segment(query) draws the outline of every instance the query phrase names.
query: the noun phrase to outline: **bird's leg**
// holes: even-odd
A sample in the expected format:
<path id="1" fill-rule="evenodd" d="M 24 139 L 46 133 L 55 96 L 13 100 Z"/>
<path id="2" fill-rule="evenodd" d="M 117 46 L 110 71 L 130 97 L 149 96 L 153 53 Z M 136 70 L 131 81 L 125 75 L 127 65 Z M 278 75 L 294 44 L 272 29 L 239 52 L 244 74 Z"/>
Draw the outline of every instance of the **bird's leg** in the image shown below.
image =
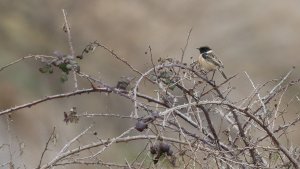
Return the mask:
<path id="1" fill-rule="evenodd" d="M 207 80 L 211 82 L 215 85 L 215 81 L 213 80 L 215 72 L 215 70 L 213 70 L 213 74 L 211 79 L 209 78 L 209 74 L 211 71 L 200 70 L 202 71 L 200 72 L 204 75 Z"/>
<path id="2" fill-rule="evenodd" d="M 210 81 L 215 85 L 214 77 L 216 70 L 213 70 L 213 73 L 211 78 Z"/>
<path id="3" fill-rule="evenodd" d="M 215 79 L 214 78 L 214 77 L 216 70 L 213 70 L 213 74 L 211 80 Z"/>

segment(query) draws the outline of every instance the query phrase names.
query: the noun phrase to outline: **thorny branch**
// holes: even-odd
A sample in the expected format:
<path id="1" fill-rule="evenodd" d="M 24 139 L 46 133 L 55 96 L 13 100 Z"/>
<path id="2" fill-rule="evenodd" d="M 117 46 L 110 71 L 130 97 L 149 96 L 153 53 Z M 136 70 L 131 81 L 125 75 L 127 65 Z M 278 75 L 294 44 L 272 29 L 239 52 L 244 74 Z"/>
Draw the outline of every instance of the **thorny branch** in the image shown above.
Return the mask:
<path id="1" fill-rule="evenodd" d="M 203 72 L 197 63 L 185 63 L 183 59 L 189 42 L 192 29 L 190 30 L 179 60 L 172 58 L 159 58 L 155 63 L 150 45 L 151 67 L 140 72 L 125 59 L 121 57 L 108 47 L 99 42 L 95 41 L 87 45 L 81 53 L 75 57 L 75 52 L 70 31 L 70 26 L 67 20 L 66 13 L 63 9 L 64 23 L 64 29 L 67 33 L 69 46 L 72 58 L 67 55 L 60 56 L 36 55 L 31 55 L 23 57 L 1 67 L 1 71 L 24 60 L 33 59 L 46 64 L 46 68 L 41 71 L 51 73 L 53 66 L 67 75 L 71 70 L 74 74 L 75 84 L 75 89 L 68 92 L 46 96 L 36 100 L 0 111 L 0 116 L 10 115 L 19 110 L 41 104 L 52 100 L 93 93 L 101 93 L 112 94 L 130 100 L 132 112 L 109 113 L 96 113 L 78 112 L 73 109 L 70 113 L 65 113 L 65 122 L 77 122 L 84 118 L 102 118 L 109 117 L 130 124 L 120 136 L 104 139 L 96 133 L 93 134 L 98 140 L 83 144 L 79 140 L 85 137 L 89 138 L 92 125 L 88 127 L 64 145 L 56 155 L 50 159 L 45 158 L 54 130 L 50 136 L 43 151 L 37 168 L 51 168 L 55 166 L 84 165 L 91 165 L 113 167 L 146 168 L 154 165 L 164 167 L 166 162 L 173 167 L 216 168 L 285 168 L 290 167 L 299 168 L 300 151 L 298 147 L 287 147 L 279 138 L 282 133 L 286 134 L 289 129 L 298 124 L 300 117 L 286 123 L 286 114 L 298 113 L 287 108 L 292 104 L 299 106 L 299 95 L 293 97 L 297 101 L 285 103 L 284 97 L 288 97 L 287 93 L 293 85 L 298 87 L 300 79 L 289 81 L 292 71 L 288 72 L 283 78 L 269 81 L 262 85 L 257 85 L 250 75 L 245 73 L 246 77 L 253 88 L 253 92 L 238 101 L 234 98 L 234 92 L 239 90 L 240 86 L 232 86 L 232 79 L 236 78 L 237 74 L 221 81 L 216 77 L 210 79 L 210 72 Z M 109 85 L 105 80 L 94 77 L 84 72 L 80 67 L 79 59 L 88 59 L 83 56 L 94 51 L 98 46 L 108 52 L 117 60 L 128 66 L 136 76 L 133 80 L 121 80 L 115 85 Z M 146 147 L 141 151 L 133 162 L 124 157 L 124 163 L 111 161 L 107 162 L 100 159 L 113 146 L 117 144 L 130 144 L 135 142 L 145 143 Z M 83 89 L 78 89 L 77 76 L 88 82 L 91 85 Z M 149 81 L 154 89 L 150 92 L 145 85 Z M 8 165 L 8 163 L 2 163 L 1 166 Z M 72 117 L 79 120 L 71 121 Z"/>
<path id="2" fill-rule="evenodd" d="M 46 145 L 42 153 L 39 163 L 37 168 L 40 168 L 42 163 L 43 158 L 45 154 L 48 149 L 49 144 L 50 142 L 53 138 L 55 134 L 55 128 L 54 126 L 52 133 L 51 133 L 49 138 L 47 142 L 46 141 Z"/>

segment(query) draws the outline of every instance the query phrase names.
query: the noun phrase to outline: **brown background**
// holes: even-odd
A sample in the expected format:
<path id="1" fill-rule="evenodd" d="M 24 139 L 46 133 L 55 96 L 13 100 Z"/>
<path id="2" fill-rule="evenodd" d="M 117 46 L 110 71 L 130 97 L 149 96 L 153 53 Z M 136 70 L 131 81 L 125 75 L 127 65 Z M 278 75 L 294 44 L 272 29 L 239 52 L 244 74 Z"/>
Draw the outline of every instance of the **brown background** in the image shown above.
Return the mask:
<path id="1" fill-rule="evenodd" d="M 69 52 L 66 35 L 62 32 L 63 18 L 61 9 L 67 9 L 75 50 L 78 54 L 90 42 L 97 40 L 113 49 L 116 53 L 125 58 L 140 71 L 144 71 L 151 66 L 150 57 L 144 54 L 150 44 L 152 48 L 155 59 L 169 57 L 180 58 L 189 30 L 193 28 L 186 54 L 185 61 L 190 63 L 190 57 L 197 57 L 198 52 L 195 48 L 204 45 L 210 45 L 224 62 L 226 74 L 240 73 L 239 77 L 234 82 L 238 89 L 235 93 L 237 98 L 246 96 L 252 89 L 250 84 L 243 72 L 246 71 L 252 78 L 256 84 L 260 84 L 268 80 L 281 77 L 293 67 L 297 66 L 292 77 L 299 77 L 300 54 L 300 2 L 291 0 L 285 1 L 264 1 L 254 0 L 250 1 L 236 0 L 225 1 L 173 0 L 114 0 L 84 1 L 74 0 L 70 1 L 48 0 L 0 0 L 0 66 L 29 54 L 46 54 L 51 55 L 56 49 L 65 53 Z M 107 97 L 103 95 L 93 94 L 47 102 L 32 108 L 19 111 L 13 116 L 12 126 L 14 134 L 18 135 L 25 144 L 24 154 L 20 157 L 14 155 L 18 164 L 25 163 L 29 168 L 38 165 L 33 159 L 38 159 L 53 126 L 57 126 L 58 136 L 58 142 L 55 149 L 61 147 L 93 121 L 97 122 L 94 130 L 99 132 L 103 138 L 111 137 L 121 133 L 122 128 L 133 125 L 128 121 L 120 125 L 120 121 L 107 119 L 88 119 L 80 120 L 79 124 L 66 125 L 63 121 L 63 111 L 67 111 L 76 104 L 80 112 L 89 112 L 131 114 L 132 106 L 127 106 L 129 102 L 111 95 Z M 1 109 L 32 101 L 44 96 L 73 90 L 73 84 L 71 80 L 64 84 L 60 83 L 57 76 L 40 74 L 37 69 L 41 66 L 37 61 L 29 60 L 13 66 L 0 73 L 0 101 Z M 95 53 L 86 57 L 81 63 L 81 67 L 84 72 L 100 77 L 111 85 L 115 84 L 120 77 L 126 75 L 135 75 L 125 66 L 101 49 L 97 49 Z M 130 156 L 139 151 L 140 146 L 128 152 L 133 147 L 127 146 L 117 146 L 117 151 L 122 152 L 117 154 L 113 152 L 107 153 L 103 159 L 110 160 L 112 155 L 123 163 L 126 155 Z M 1 144 L 7 141 L 6 128 L 6 119 L 2 118 L 0 126 Z M 0 151 L 1 164 L 7 160 L 7 151 Z M 295 145 L 299 143 L 299 138 L 294 137 L 298 133 L 294 131 L 293 135 Z M 288 93 L 292 96 L 299 92 L 299 87 Z"/>

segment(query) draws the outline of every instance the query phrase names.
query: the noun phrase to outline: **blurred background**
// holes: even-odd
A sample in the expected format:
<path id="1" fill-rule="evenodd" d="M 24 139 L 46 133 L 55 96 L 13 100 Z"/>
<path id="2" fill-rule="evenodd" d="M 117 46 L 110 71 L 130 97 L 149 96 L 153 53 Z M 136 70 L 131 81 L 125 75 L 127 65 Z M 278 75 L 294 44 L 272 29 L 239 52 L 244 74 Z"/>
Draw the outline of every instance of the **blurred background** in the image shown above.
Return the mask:
<path id="1" fill-rule="evenodd" d="M 185 45 L 189 30 L 192 30 L 184 61 L 190 63 L 191 57 L 196 58 L 198 54 L 197 48 L 204 45 L 210 45 L 224 62 L 226 74 L 231 75 L 236 73 L 240 74 L 234 83 L 238 90 L 235 94 L 239 97 L 245 97 L 253 90 L 243 71 L 247 72 L 257 85 L 271 79 L 278 78 L 286 74 L 293 66 L 297 66 L 292 77 L 299 78 L 300 52 L 300 1 L 261 1 L 257 0 L 249 1 L 235 0 L 227 1 L 189 0 L 185 1 L 179 0 L 166 1 L 156 0 L 138 1 L 110 0 L 88 1 L 74 0 L 70 1 L 48 0 L 25 0 L 21 1 L 11 0 L 0 0 L 0 67 L 21 57 L 31 54 L 41 54 L 52 55 L 54 51 L 69 53 L 67 38 L 62 29 L 64 23 L 62 9 L 67 10 L 68 20 L 71 25 L 71 31 L 75 50 L 78 55 L 88 43 L 97 40 L 113 50 L 142 72 L 151 67 L 150 56 L 145 54 L 150 44 L 154 59 L 170 57 L 179 59 L 181 55 L 181 50 Z M 96 122 L 94 129 L 103 138 L 112 137 L 122 133 L 123 129 L 133 125 L 130 121 L 122 123 L 108 118 L 90 119 L 81 119 L 78 124 L 70 124 L 66 125 L 63 121 L 63 113 L 76 105 L 79 112 L 130 114 L 132 109 L 128 101 L 111 95 L 107 96 L 103 94 L 90 94 L 47 102 L 34 107 L 16 112 L 12 115 L 11 132 L 18 136 L 24 148 L 22 156 L 15 154 L 14 157 L 19 164 L 25 163 L 28 168 L 37 166 L 37 161 L 32 161 L 38 159 L 54 126 L 57 130 L 57 146 L 44 158 L 51 158 L 55 151 L 83 130 L 92 122 Z M 0 104 L 2 109 L 29 102 L 50 95 L 74 90 L 72 79 L 65 83 L 59 81 L 59 72 L 51 75 L 42 74 L 37 70 L 42 66 L 37 61 L 27 60 L 0 72 Z M 116 84 L 121 76 L 137 76 L 133 72 L 106 52 L 99 48 L 92 54 L 85 57 L 80 63 L 82 71 L 98 77 L 112 85 Z M 103 159 L 110 160 L 113 153 L 115 159 L 123 162 L 125 157 L 140 151 L 141 146 L 116 146 L 117 155 L 113 151 L 104 155 Z M 7 143 L 7 127 L 6 118 L 2 118 L 0 126 L 0 144 Z M 0 155 L 1 163 L 10 159 L 5 150 L 1 150 Z M 300 143 L 300 138 L 296 137 L 297 133 L 291 133 L 295 145 Z M 299 88 L 294 88 L 291 95 L 299 92 Z M 89 87 L 88 83 L 82 83 L 80 87 Z M 295 110 L 289 118 L 294 117 Z"/>

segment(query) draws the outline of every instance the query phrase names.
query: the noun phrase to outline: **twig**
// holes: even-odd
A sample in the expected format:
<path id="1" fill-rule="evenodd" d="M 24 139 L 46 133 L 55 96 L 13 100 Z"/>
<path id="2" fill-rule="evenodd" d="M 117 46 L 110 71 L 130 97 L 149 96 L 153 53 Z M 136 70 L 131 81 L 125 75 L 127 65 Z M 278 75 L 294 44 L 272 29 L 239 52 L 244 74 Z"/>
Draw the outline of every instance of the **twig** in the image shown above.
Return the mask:
<path id="1" fill-rule="evenodd" d="M 149 44 L 149 48 L 148 46 L 149 50 L 150 56 L 152 67 L 154 71 L 155 76 L 157 80 L 158 83 L 159 78 L 157 72 L 155 68 L 155 65 L 153 59 L 152 49 L 150 45 Z"/>
<path id="2" fill-rule="evenodd" d="M 54 135 L 55 131 L 55 127 L 54 127 L 51 134 L 50 135 L 50 136 L 47 142 L 46 143 L 46 144 L 41 156 L 37 169 L 39 169 L 41 166 L 42 161 L 45 153 L 48 149 L 48 146 Z"/>
<path id="3" fill-rule="evenodd" d="M 63 14 L 64 18 L 65 25 L 64 23 L 65 28 L 68 38 L 68 42 L 71 54 L 74 59 L 75 57 L 75 53 L 72 42 L 72 38 L 69 24 L 67 18 L 66 13 L 64 9 L 62 9 Z M 73 70 L 74 85 L 76 90 L 78 90 L 78 83 L 76 75 L 76 71 Z"/>
<path id="4" fill-rule="evenodd" d="M 93 158 L 105 151 L 107 147 L 108 147 L 112 144 L 114 143 L 119 139 L 131 132 L 134 128 L 133 126 L 132 128 L 130 128 L 117 137 L 113 138 L 110 142 L 111 143 L 109 143 L 99 151 L 91 156 L 86 157 L 82 158 L 81 157 L 81 161 L 83 159 Z"/>
<path id="5" fill-rule="evenodd" d="M 187 40 L 186 38 L 186 43 L 183 50 L 182 49 L 182 53 L 180 63 L 183 63 L 183 61 L 187 47 L 189 43 L 191 33 L 193 28 L 191 28 L 188 33 Z"/>
<path id="6" fill-rule="evenodd" d="M 79 117 L 83 117 L 92 118 L 99 116 L 100 117 L 114 117 L 124 119 L 134 119 L 135 121 L 135 118 L 128 116 L 121 115 L 117 114 L 105 113 L 91 113 L 85 112 L 83 113 L 75 116 Z"/>
<path id="7" fill-rule="evenodd" d="M 54 165 L 56 166 L 60 166 L 75 165 L 94 165 L 98 167 L 99 168 L 100 166 L 98 165 L 109 167 L 115 167 L 124 169 L 127 165 L 125 165 L 114 163 L 107 163 L 99 161 L 95 162 L 82 162 L 76 161 L 72 161 L 70 162 L 58 163 Z"/>
<path id="8" fill-rule="evenodd" d="M 11 112 L 25 108 L 29 108 L 37 104 L 51 100 L 55 99 L 68 97 L 82 94 L 86 93 L 97 92 L 103 90 L 103 91 L 107 91 L 107 88 L 103 88 L 96 90 L 92 88 L 91 89 L 77 90 L 77 91 L 61 94 L 54 95 L 50 96 L 46 96 L 45 98 L 36 100 L 32 102 L 24 104 L 7 109 L 0 112 L 0 116 L 7 114 Z"/>
<path id="9" fill-rule="evenodd" d="M 109 139 L 107 140 L 101 140 L 101 141 L 76 148 L 72 150 L 66 152 L 62 154 L 55 160 L 53 160 L 50 162 L 41 167 L 41 169 L 44 169 L 49 168 L 56 165 L 59 161 L 67 157 L 72 155 L 83 151 L 101 146 L 110 144 L 113 140 L 114 139 Z M 123 138 L 119 138 L 114 140 L 115 143 L 125 143 L 130 141 L 139 140 L 157 139 L 157 136 L 155 135 L 140 135 L 136 136 L 128 136 Z M 163 140 L 172 142 L 182 144 L 188 145 L 188 143 L 175 139 L 161 136 L 161 137 Z"/>
<path id="10" fill-rule="evenodd" d="M 10 63 L 6 65 L 1 67 L 0 70 L 1 71 L 12 65 L 13 65 L 23 60 L 28 59 L 34 57 L 33 55 L 28 55 L 30 56 L 25 56 Z"/>
<path id="11" fill-rule="evenodd" d="M 250 117 L 250 119 L 255 121 L 260 127 L 264 129 L 264 130 L 269 136 L 273 142 L 283 153 L 290 161 L 293 165 L 294 167 L 298 169 L 299 167 L 297 160 L 293 157 L 292 156 L 286 148 L 282 146 L 282 145 L 279 141 L 275 136 L 271 130 L 266 126 L 265 126 L 263 122 L 262 122 L 256 117 L 251 113 L 249 113 L 247 109 L 243 110 L 240 109 L 235 107 L 231 107 L 234 109 L 239 110 L 239 111 L 244 113 L 247 117 Z"/>
<path id="12" fill-rule="evenodd" d="M 142 73 L 135 68 L 130 64 L 129 63 L 129 62 L 124 59 L 126 58 L 119 57 L 115 52 L 104 45 L 96 41 L 93 43 L 98 44 L 96 45 L 106 50 L 107 51 L 118 60 L 125 64 L 126 65 L 132 70 L 140 75 L 142 75 Z"/>
<path id="13" fill-rule="evenodd" d="M 67 156 L 64 156 L 64 153 L 74 142 L 85 134 L 86 134 L 88 130 L 92 127 L 92 125 L 90 126 L 78 135 L 71 140 L 66 144 L 64 146 L 61 150 L 52 161 L 51 161 L 47 164 L 45 165 L 48 166 L 54 164 L 65 157 Z M 46 167 L 41 167 L 41 169 L 45 168 Z"/>
<path id="14" fill-rule="evenodd" d="M 257 90 L 255 85 L 251 78 L 250 77 L 247 72 L 244 72 L 251 83 L 253 88 L 253 89 L 257 91 L 256 94 L 263 108 L 264 114 L 265 116 L 267 113 L 267 111 L 266 106 L 261 97 Z"/>
<path id="15" fill-rule="evenodd" d="M 21 58 L 11 62 L 1 67 L 0 68 L 0 72 L 5 69 L 24 60 L 27 59 L 34 58 L 38 59 L 47 58 L 55 58 L 54 56 L 42 55 L 36 54 L 38 55 L 31 55 L 25 56 Z"/>
<path id="16" fill-rule="evenodd" d="M 262 97 L 263 100 L 267 99 L 267 98 L 272 96 L 279 87 L 283 84 L 293 71 L 295 69 L 293 69 L 289 71 L 282 79 L 269 93 L 270 94 L 266 95 L 263 99 Z"/>

